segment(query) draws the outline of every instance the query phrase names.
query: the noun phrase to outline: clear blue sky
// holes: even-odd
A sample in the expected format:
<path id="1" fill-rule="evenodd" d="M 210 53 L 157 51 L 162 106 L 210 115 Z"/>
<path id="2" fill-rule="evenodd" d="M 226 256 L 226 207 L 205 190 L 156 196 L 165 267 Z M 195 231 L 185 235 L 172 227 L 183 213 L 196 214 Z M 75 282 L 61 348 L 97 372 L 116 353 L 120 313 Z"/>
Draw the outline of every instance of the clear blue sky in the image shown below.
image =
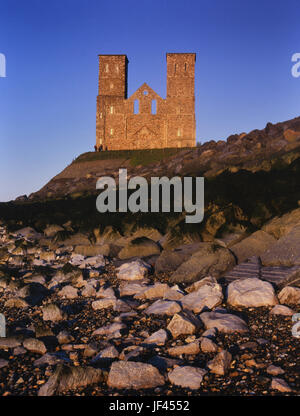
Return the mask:
<path id="1" fill-rule="evenodd" d="M 129 96 L 146 81 L 163 98 L 166 93 L 166 52 L 196 52 L 196 98 L 197 140 L 224 139 L 233 133 L 248 132 L 255 128 L 263 128 L 268 121 L 276 122 L 300 116 L 300 78 L 291 77 L 291 55 L 300 51 L 300 0 L 110 0 L 0 0 L 0 53 L 5 53 L 7 60 L 7 78 L 0 78 L 0 201 L 12 199 L 19 195 L 36 191 L 81 153 L 93 149 L 95 138 L 95 121 L 97 86 L 98 54 L 127 54 L 129 61 Z"/>

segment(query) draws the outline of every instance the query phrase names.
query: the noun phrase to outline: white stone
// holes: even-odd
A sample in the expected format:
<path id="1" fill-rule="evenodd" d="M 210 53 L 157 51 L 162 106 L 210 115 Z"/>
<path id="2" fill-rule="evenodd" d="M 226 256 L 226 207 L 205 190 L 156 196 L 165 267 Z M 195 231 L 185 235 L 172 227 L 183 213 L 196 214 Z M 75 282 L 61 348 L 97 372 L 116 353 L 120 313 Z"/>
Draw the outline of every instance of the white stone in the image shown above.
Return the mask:
<path id="1" fill-rule="evenodd" d="M 207 284 L 202 286 L 196 291 L 189 294 L 183 297 L 180 301 L 183 308 L 191 310 L 195 313 L 199 313 L 205 308 L 213 309 L 215 307 L 221 304 L 223 299 L 222 288 L 219 284 L 215 283 Z"/>
<path id="2" fill-rule="evenodd" d="M 149 270 L 149 266 L 145 263 L 140 260 L 138 260 L 131 262 L 122 264 L 117 270 L 117 276 L 119 279 L 132 281 L 133 280 L 140 280 L 144 278 L 148 274 Z"/>
<path id="3" fill-rule="evenodd" d="M 254 307 L 269 306 L 276 305 L 278 302 L 272 285 L 268 282 L 263 281 L 257 278 L 247 278 L 245 279 L 237 280 L 229 284 L 227 290 L 228 296 L 227 301 L 231 306 Z"/>

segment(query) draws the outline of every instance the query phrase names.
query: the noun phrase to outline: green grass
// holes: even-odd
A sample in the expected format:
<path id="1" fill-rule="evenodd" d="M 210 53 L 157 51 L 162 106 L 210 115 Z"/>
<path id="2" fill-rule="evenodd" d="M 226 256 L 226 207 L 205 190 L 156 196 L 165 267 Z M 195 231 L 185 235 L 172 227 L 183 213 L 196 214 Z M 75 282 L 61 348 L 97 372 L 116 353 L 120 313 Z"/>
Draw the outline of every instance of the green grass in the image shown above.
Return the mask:
<path id="1" fill-rule="evenodd" d="M 164 148 L 162 149 L 154 149 L 132 150 L 122 150 L 95 152 L 87 152 L 82 154 L 76 158 L 73 162 L 73 164 L 84 162 L 87 162 L 99 160 L 124 159 L 130 159 L 131 166 L 146 165 L 161 161 L 166 158 L 170 157 L 183 150 L 195 149 L 193 148 Z"/>

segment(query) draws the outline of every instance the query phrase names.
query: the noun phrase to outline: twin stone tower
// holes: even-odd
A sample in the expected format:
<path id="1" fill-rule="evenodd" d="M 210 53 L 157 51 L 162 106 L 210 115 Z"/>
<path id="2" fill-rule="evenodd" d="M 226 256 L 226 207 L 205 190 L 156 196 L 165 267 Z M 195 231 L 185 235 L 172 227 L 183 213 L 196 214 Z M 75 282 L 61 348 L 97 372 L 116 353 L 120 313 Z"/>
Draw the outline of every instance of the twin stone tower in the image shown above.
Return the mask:
<path id="1" fill-rule="evenodd" d="M 127 82 L 128 60 L 126 55 L 99 55 L 99 83 L 97 101 L 96 128 L 96 150 L 116 150 L 191 147 L 196 145 L 195 101 L 194 88 L 196 53 L 167 53 L 167 95 L 166 99 L 161 98 L 154 90 L 145 83 L 133 94 L 127 99 Z"/>

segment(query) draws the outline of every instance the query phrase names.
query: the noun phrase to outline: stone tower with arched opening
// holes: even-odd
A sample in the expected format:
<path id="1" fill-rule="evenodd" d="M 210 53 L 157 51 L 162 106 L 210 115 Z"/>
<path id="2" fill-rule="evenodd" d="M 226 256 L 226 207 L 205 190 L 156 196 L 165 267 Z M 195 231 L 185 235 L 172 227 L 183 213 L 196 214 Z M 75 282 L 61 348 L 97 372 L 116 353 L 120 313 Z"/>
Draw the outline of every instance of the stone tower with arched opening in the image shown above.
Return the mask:
<path id="1" fill-rule="evenodd" d="M 99 55 L 99 83 L 97 101 L 96 132 L 96 148 L 106 150 L 150 149 L 157 148 L 192 147 L 196 145 L 195 102 L 194 86 L 195 80 L 195 69 L 196 53 L 167 53 L 167 97 L 163 100 L 150 86 L 145 83 L 127 99 L 127 78 L 128 60 L 126 55 Z"/>

